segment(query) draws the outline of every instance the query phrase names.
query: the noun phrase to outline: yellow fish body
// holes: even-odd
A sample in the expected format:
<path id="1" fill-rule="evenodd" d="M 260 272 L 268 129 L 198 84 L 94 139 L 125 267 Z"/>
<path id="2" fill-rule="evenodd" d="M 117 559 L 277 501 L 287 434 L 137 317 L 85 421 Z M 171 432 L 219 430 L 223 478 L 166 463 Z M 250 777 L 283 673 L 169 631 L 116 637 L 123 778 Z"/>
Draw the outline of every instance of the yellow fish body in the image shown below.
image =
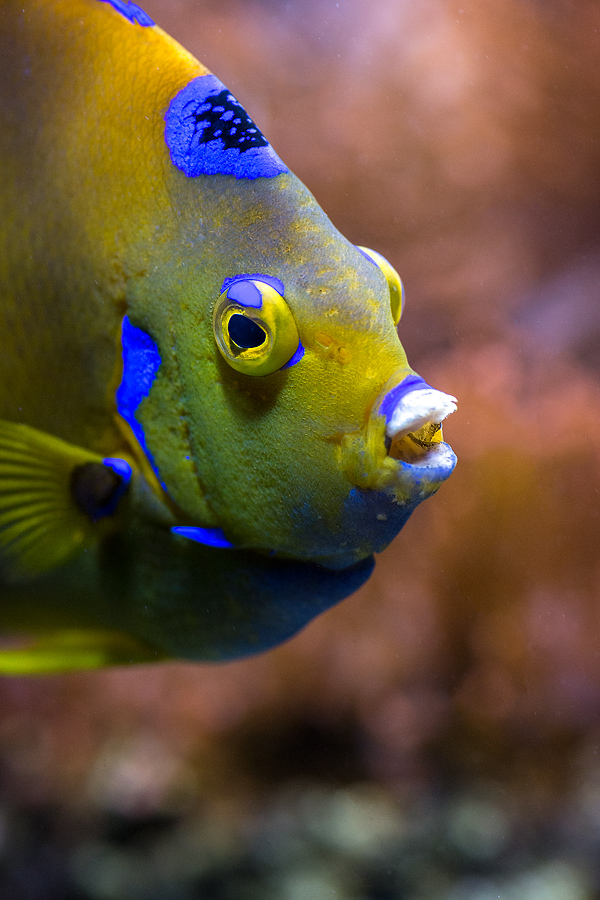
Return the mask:
<path id="1" fill-rule="evenodd" d="M 434 492 L 454 468 L 455 456 L 441 440 L 440 421 L 454 409 L 454 399 L 429 387 L 409 367 L 396 330 L 402 307 L 402 284 L 383 256 L 345 241 L 223 84 L 128 0 L 3 0 L 0 10 L 0 321 L 4 347 L 0 360 L 0 629 L 11 641 L 0 655 L 0 672 L 40 671 L 162 658 L 227 659 L 264 649 L 291 635 L 317 613 L 356 589 L 371 572 L 372 554 L 388 545 L 418 503 Z"/>

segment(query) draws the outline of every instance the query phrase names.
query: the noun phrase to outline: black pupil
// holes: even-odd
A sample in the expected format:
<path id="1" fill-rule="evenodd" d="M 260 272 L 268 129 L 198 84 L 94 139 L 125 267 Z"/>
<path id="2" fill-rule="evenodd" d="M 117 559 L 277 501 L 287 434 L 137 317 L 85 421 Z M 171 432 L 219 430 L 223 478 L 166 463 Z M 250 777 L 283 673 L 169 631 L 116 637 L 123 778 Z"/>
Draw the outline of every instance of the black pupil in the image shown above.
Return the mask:
<path id="1" fill-rule="evenodd" d="M 249 349 L 258 347 L 262 345 L 266 338 L 266 331 L 251 319 L 241 314 L 233 314 L 228 322 L 229 336 L 232 342 L 242 349 Z"/>

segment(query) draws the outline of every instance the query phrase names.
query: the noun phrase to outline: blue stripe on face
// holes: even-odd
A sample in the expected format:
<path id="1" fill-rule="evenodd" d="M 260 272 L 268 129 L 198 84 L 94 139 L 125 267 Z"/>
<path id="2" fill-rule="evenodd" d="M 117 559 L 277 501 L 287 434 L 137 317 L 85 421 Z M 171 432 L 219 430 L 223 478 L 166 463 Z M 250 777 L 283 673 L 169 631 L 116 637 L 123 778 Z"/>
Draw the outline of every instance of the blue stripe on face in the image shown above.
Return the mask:
<path id="1" fill-rule="evenodd" d="M 208 546 L 224 548 L 230 548 L 234 546 L 226 538 L 221 528 L 208 528 L 185 526 L 175 526 L 170 529 L 172 533 Z"/>
<path id="2" fill-rule="evenodd" d="M 146 444 L 143 428 L 136 418 L 135 414 L 142 401 L 149 393 L 161 363 L 161 358 L 156 344 L 148 334 L 131 324 L 126 315 L 122 324 L 122 339 L 123 373 L 121 382 L 116 392 L 116 400 L 118 412 L 129 425 L 135 437 L 150 463 L 156 475 L 160 478 L 152 456 Z"/>
<path id="3" fill-rule="evenodd" d="M 171 103 L 165 117 L 166 122 L 165 139 L 174 165 L 190 177 L 202 175 L 232 175 L 237 178 L 255 179 L 259 177 L 273 177 L 288 170 L 238 101 L 213 74 L 196 77 L 177 94 Z"/>
<path id="4" fill-rule="evenodd" d="M 131 0 L 103 0 L 103 2 L 108 2 L 120 13 L 132 23 L 136 23 L 141 26 L 146 27 L 154 26 L 154 21 L 149 17 L 147 13 Z"/>

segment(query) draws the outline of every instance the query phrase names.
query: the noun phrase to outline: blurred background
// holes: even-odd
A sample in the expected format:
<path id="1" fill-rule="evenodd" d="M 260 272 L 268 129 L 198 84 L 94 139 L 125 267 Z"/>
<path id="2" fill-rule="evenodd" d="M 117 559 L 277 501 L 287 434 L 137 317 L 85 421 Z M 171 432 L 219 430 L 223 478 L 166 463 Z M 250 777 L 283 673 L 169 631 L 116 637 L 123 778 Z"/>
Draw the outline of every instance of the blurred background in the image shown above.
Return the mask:
<path id="1" fill-rule="evenodd" d="M 0 896 L 15 900 L 592 900 L 600 897 L 600 572 L 600 5 L 594 0 L 249 0 L 146 0 L 145 9 L 226 83 L 349 240 L 378 249 L 397 267 L 409 298 L 399 331 L 411 364 L 430 382 L 460 399 L 444 433 L 460 457 L 456 472 L 378 561 L 375 575 L 361 591 L 317 620 L 289 644 L 258 658 L 225 666 L 173 665 L 0 682 Z"/>

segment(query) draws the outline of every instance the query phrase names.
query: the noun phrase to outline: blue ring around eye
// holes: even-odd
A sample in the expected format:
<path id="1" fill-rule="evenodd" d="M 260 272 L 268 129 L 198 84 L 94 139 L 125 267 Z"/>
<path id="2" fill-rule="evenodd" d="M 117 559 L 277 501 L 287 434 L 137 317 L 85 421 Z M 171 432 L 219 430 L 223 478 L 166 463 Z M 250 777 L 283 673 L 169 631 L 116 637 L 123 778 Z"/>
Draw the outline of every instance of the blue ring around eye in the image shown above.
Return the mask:
<path id="1" fill-rule="evenodd" d="M 289 361 L 281 367 L 281 371 L 285 369 L 290 368 L 298 363 L 304 357 L 305 349 L 301 342 L 300 342 L 297 349 Z"/>
<path id="2" fill-rule="evenodd" d="M 262 305 L 262 296 L 260 291 L 252 281 L 248 280 L 240 280 L 232 284 L 227 291 L 227 297 L 245 307 L 260 308 Z"/>
<path id="3" fill-rule="evenodd" d="M 255 280 L 264 282 L 272 287 L 284 297 L 285 291 L 284 283 L 277 277 L 261 273 L 241 273 L 234 276 L 226 278 L 222 285 L 220 293 L 225 293 L 234 284 L 240 281 L 251 281 Z"/>

